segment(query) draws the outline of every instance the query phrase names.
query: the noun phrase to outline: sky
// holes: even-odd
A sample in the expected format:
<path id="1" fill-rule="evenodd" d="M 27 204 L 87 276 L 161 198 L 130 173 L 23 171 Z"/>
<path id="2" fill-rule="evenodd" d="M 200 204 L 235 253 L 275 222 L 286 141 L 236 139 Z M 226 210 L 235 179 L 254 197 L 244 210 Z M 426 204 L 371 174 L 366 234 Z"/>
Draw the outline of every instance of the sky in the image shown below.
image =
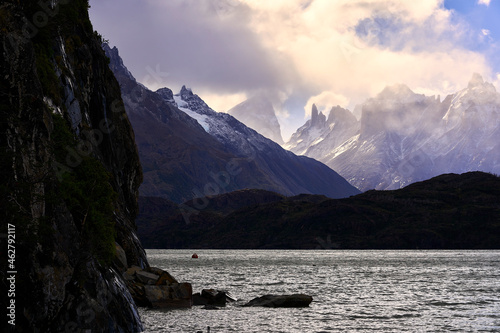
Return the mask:
<path id="1" fill-rule="evenodd" d="M 95 29 L 113 46 L 117 46 L 125 64 L 137 80 L 153 90 L 167 86 L 177 93 L 184 84 L 190 88 L 217 111 L 224 112 L 247 98 L 264 91 L 272 97 L 285 141 L 310 115 L 313 102 L 325 113 L 337 105 L 353 110 L 355 106 L 382 91 L 385 86 L 402 83 L 407 85 L 415 92 L 444 97 L 466 87 L 473 73 L 480 73 L 484 79 L 500 87 L 500 0 L 271 0 L 90 0 L 90 16 Z"/>

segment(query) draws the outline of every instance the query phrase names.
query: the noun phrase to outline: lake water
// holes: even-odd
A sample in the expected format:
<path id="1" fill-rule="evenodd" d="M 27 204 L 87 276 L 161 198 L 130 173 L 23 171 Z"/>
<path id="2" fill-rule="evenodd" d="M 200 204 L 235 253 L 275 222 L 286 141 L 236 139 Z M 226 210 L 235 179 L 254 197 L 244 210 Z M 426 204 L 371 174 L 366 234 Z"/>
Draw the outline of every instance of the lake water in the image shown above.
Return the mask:
<path id="1" fill-rule="evenodd" d="M 212 332 L 453 332 L 500 332 L 500 251 L 418 251 L 264 250 L 147 250 L 150 264 L 167 270 L 181 282 L 192 282 L 194 293 L 206 288 L 226 290 L 240 300 L 219 310 L 206 310 L 198 306 L 192 308 L 165 311 L 141 309 L 140 313 L 147 332 L 206 332 L 209 325 Z M 287 294 L 302 293 L 314 296 L 309 308 L 252 308 L 239 306 L 252 299 L 267 294 Z M 190 259 L 194 251 L 199 255 L 199 259 Z"/>

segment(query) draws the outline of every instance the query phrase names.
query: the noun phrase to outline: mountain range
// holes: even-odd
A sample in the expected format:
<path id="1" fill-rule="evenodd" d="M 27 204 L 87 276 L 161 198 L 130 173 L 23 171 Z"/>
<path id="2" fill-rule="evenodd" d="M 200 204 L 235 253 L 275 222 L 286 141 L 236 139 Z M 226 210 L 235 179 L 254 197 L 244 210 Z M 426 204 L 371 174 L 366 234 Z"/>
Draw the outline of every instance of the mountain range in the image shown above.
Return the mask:
<path id="1" fill-rule="evenodd" d="M 105 45 L 104 48 L 110 60 L 110 66 L 120 84 L 125 108 L 134 130 L 144 176 L 144 180 L 140 188 L 140 194 L 144 196 L 163 197 L 179 203 L 195 198 L 218 194 L 246 188 L 263 189 L 280 193 L 284 195 L 294 195 L 302 193 L 321 194 L 334 198 L 347 197 L 360 192 L 334 171 L 320 162 L 308 157 L 296 155 L 248 127 L 229 114 L 214 111 L 197 95 L 184 86 L 177 95 L 167 88 L 160 88 L 155 93 L 137 82 L 124 65 L 116 49 Z"/>
<path id="2" fill-rule="evenodd" d="M 431 97 L 415 93 L 405 85 L 395 85 L 386 88 L 375 97 L 368 100 L 361 106 L 361 117 L 359 121 L 349 111 L 338 106 L 331 109 L 328 118 L 313 106 L 312 118 L 296 131 L 284 147 L 300 155 L 309 156 L 325 163 L 362 191 L 373 189 L 395 189 L 445 173 L 461 173 L 477 170 L 500 174 L 500 95 L 491 83 L 484 82 L 480 75 L 474 74 L 467 87 L 441 101 L 439 97 Z"/>

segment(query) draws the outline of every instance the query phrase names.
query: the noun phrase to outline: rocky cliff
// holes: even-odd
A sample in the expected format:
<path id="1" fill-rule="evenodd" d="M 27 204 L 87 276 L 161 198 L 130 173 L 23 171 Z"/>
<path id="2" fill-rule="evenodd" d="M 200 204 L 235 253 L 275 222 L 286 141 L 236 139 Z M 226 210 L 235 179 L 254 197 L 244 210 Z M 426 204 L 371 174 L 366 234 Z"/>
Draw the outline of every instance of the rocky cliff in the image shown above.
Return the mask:
<path id="1" fill-rule="evenodd" d="M 101 48 L 102 39 L 93 29 L 88 17 L 88 1 L 7 1 L 0 3 L 0 84 L 1 88 L 0 103 L 1 205 L 2 227 L 0 272 L 3 290 L 2 307 L 13 306 L 4 331 L 32 332 L 88 331 L 97 332 L 134 332 L 142 329 L 135 305 L 121 277 L 121 271 L 132 265 L 148 267 L 147 259 L 135 233 L 134 220 L 138 210 L 137 197 L 142 174 L 132 129 L 123 107 L 119 86 L 108 66 L 108 61 Z M 6 252 L 8 242 L 15 251 Z"/>

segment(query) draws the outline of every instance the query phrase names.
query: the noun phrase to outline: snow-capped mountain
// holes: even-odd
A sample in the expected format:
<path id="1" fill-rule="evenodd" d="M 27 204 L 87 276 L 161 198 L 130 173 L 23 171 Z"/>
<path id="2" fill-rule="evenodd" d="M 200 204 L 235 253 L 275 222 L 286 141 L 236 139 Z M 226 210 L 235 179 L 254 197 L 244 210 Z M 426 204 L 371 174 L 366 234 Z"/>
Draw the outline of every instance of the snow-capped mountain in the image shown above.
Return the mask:
<path id="1" fill-rule="evenodd" d="M 469 83 L 468 87 L 449 97 L 450 104 L 442 120 L 441 126 L 435 132 L 423 148 L 425 153 L 431 157 L 434 164 L 433 169 L 437 172 L 444 171 L 460 173 L 472 170 L 478 170 L 500 174 L 500 95 L 491 83 L 484 82 L 480 76 L 475 74 Z"/>
<path id="2" fill-rule="evenodd" d="M 304 156 L 297 156 L 249 128 L 227 113 L 219 113 L 211 109 L 201 98 L 184 86 L 177 95 L 167 88 L 160 89 L 155 92 L 149 90 L 134 79 L 123 64 L 116 48 L 105 47 L 105 51 L 110 60 L 110 66 L 120 84 L 124 105 L 135 133 L 135 137 L 143 170 L 144 180 L 140 190 L 141 195 L 146 196 L 163 197 L 179 203 L 198 197 L 223 193 L 245 188 L 264 189 L 287 195 L 294 195 L 302 193 L 323 194 L 333 198 L 346 197 L 360 192 L 331 169 L 318 161 Z"/>
<path id="3" fill-rule="evenodd" d="M 291 139 L 283 147 L 300 155 L 313 156 L 319 156 L 323 157 L 330 152 L 332 146 L 337 146 L 341 144 L 346 140 L 356 134 L 359 128 L 358 122 L 351 112 L 338 106 L 332 108 L 327 118 L 322 112 L 318 112 L 316 105 L 313 104 L 310 119 L 292 135 Z"/>
<path id="4" fill-rule="evenodd" d="M 229 110 L 227 112 L 246 125 L 266 137 L 281 145 L 284 143 L 281 134 L 281 129 L 273 105 L 265 93 L 261 93 L 254 96 L 235 106 Z"/>
<path id="5" fill-rule="evenodd" d="M 318 159 L 334 169 L 352 184 L 362 191 L 370 189 L 394 189 L 444 173 L 460 173 L 476 170 L 496 173 L 500 172 L 500 95 L 490 83 L 486 83 L 475 73 L 467 88 L 447 97 L 441 102 L 439 97 L 432 97 L 416 94 L 404 85 L 397 85 L 385 88 L 381 93 L 363 104 L 361 118 L 358 123 L 351 122 L 351 127 L 341 129 L 353 133 L 349 138 L 338 140 L 341 128 L 334 128 L 328 133 L 309 138 L 309 146 L 298 149 L 292 145 L 291 150 Z M 307 123 L 293 135 L 295 136 L 310 128 Z M 330 136 L 336 137 L 333 141 Z"/>

